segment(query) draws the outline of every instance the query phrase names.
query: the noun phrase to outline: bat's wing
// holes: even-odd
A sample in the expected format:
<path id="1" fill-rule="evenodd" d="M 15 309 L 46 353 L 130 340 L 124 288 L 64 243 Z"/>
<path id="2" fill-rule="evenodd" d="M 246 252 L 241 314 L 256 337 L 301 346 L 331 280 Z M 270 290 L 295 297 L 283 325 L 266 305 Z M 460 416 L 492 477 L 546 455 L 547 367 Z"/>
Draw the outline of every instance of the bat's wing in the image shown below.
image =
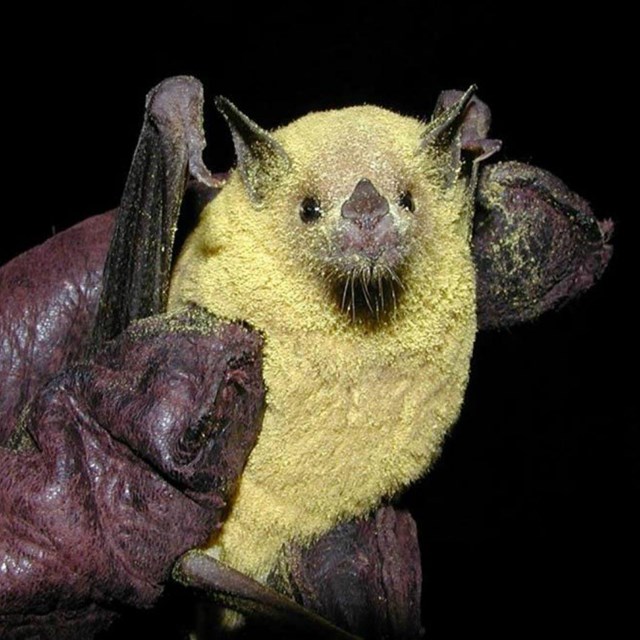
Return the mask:
<path id="1" fill-rule="evenodd" d="M 102 292 L 93 332 L 91 349 L 95 351 L 103 342 L 117 336 L 131 321 L 166 311 L 173 246 L 178 217 L 189 177 L 195 183 L 192 188 L 205 198 L 216 190 L 217 182 L 202 163 L 202 152 L 206 144 L 203 129 L 203 91 L 201 83 L 193 77 L 177 76 L 164 81 L 152 89 L 147 96 L 143 125 L 120 204 L 116 223 L 104 271 Z"/>
<path id="2" fill-rule="evenodd" d="M 164 311 L 176 220 L 183 199 L 183 213 L 202 208 L 204 202 L 212 198 L 224 180 L 209 175 L 200 158 L 205 143 L 202 128 L 202 87 L 195 78 L 178 77 L 164 81 L 149 93 L 142 129 L 118 212 L 110 212 L 90 218 L 17 257 L 0 269 L 0 377 L 2 384 L 0 399 L 0 445 L 6 443 L 15 429 L 18 414 L 46 380 L 69 364 L 97 351 L 102 342 L 115 336 L 134 319 Z"/>
<path id="3" fill-rule="evenodd" d="M 549 172 L 520 162 L 504 162 L 482 168 L 479 180 L 476 217 L 474 223 L 473 249 L 477 272 L 478 296 L 478 322 L 480 328 L 502 327 L 533 319 L 548 310 L 567 302 L 591 287 L 604 271 L 612 254 L 612 248 L 608 241 L 614 228 L 611 221 L 598 221 L 587 202 Z"/>
<path id="4" fill-rule="evenodd" d="M 469 102 L 460 124 L 459 150 L 465 159 L 471 159 L 477 181 L 476 202 L 472 246 L 477 276 L 478 297 L 477 301 L 478 323 L 480 329 L 508 326 L 529 320 L 572 299 L 590 287 L 602 274 L 611 256 L 612 248 L 608 243 L 614 226 L 611 221 L 598 222 L 587 202 L 549 172 L 520 162 L 505 162 L 483 166 L 484 162 L 501 148 L 500 141 L 488 138 L 491 116 L 489 107 L 475 96 Z M 463 95 L 461 91 L 450 90 L 441 92 L 435 108 L 436 116 L 452 105 Z"/>
<path id="5" fill-rule="evenodd" d="M 129 607 L 151 607 L 161 595 L 175 559 L 194 546 L 202 545 L 222 520 L 259 431 L 264 389 L 261 377 L 261 336 L 238 324 L 221 323 L 202 310 L 191 308 L 168 317 L 161 315 L 136 322 L 96 353 L 92 361 L 69 366 L 43 386 L 22 412 L 25 440 L 14 449 L 0 448 L 0 625 L 0 638 L 54 637 L 63 640 L 89 638 Z"/>
<path id="6" fill-rule="evenodd" d="M 174 577 L 183 584 L 200 591 L 216 602 L 247 615 L 251 623 L 276 631 L 282 637 L 334 638 L 338 640 L 359 636 L 372 640 L 394 639 L 416 640 L 423 635 L 420 619 L 421 584 L 421 567 L 416 525 L 408 512 L 398 511 L 390 506 L 382 506 L 375 514 L 340 524 L 324 534 L 311 545 L 290 545 L 284 552 L 278 567 L 268 580 L 278 591 L 273 590 L 225 566 L 210 556 L 198 551 L 187 553 L 175 564 Z M 263 637 L 258 631 L 254 637 Z M 205 629 L 204 638 L 209 638 Z"/>
<path id="7" fill-rule="evenodd" d="M 331 624 L 328 620 L 272 589 L 225 565 L 203 552 L 194 550 L 181 557 L 175 565 L 173 573 L 174 578 L 186 586 L 202 592 L 212 601 L 249 616 L 251 621 L 278 634 L 279 638 L 296 638 L 303 637 L 315 640 L 357 640 L 358 636 L 353 635 Z"/>
<path id="8" fill-rule="evenodd" d="M 309 547 L 293 546 L 288 549 L 278 577 L 286 586 L 287 591 L 301 603 L 350 631 L 371 640 L 393 639 L 412 640 L 422 637 L 421 612 L 421 593 L 422 579 L 420 553 L 416 524 L 409 513 L 387 505 L 379 508 L 375 513 L 340 524 L 324 534 Z"/>
<path id="9" fill-rule="evenodd" d="M 99 296 L 102 270 L 115 220 L 112 212 L 88 219 L 65 231 L 57 234 L 44 243 L 18 256 L 0 269 L 0 412 L 0 446 L 4 445 L 15 430 L 20 412 L 44 383 L 71 362 L 80 358 L 87 348 Z"/>

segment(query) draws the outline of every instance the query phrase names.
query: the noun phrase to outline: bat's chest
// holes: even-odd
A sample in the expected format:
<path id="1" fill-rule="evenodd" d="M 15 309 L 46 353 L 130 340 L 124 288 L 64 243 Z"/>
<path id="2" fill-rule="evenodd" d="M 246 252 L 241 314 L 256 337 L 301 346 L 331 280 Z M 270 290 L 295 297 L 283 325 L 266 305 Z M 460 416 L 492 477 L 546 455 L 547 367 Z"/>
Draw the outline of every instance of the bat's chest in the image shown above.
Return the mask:
<path id="1" fill-rule="evenodd" d="M 447 356 L 446 366 L 441 357 L 426 352 L 401 332 L 384 340 L 351 340 L 328 335 L 284 332 L 268 334 L 263 373 L 268 390 L 267 406 L 260 438 L 248 462 L 237 499 L 221 539 L 225 551 L 239 544 L 238 539 L 256 535 L 260 537 L 259 549 L 248 550 L 246 542 L 241 543 L 245 557 L 228 558 L 233 564 L 258 576 L 264 562 L 266 540 L 273 540 L 274 554 L 285 539 L 310 537 L 355 514 L 364 513 L 376 505 L 382 497 L 393 493 L 421 475 L 436 455 L 443 435 L 458 414 L 466 381 L 470 346 Z"/>
<path id="2" fill-rule="evenodd" d="M 387 459 L 394 446 L 409 435 L 411 418 L 431 403 L 438 386 L 430 383 L 428 356 L 402 344 L 399 340 L 386 342 L 383 352 L 377 343 L 353 342 L 330 336 L 304 334 L 296 336 L 273 336 L 267 342 L 264 373 L 268 388 L 267 412 L 261 445 L 268 446 L 272 440 L 280 443 L 273 454 L 280 461 L 282 449 L 287 451 L 287 467 L 292 465 L 301 475 L 300 480 L 307 477 L 311 467 L 318 478 L 331 479 L 333 484 L 346 484 L 357 475 L 359 468 L 366 475 L 371 466 Z M 251 465 L 258 463 L 263 452 L 258 450 L 255 461 L 251 458 Z M 364 464 L 357 462 L 354 446 Z M 270 447 L 263 454 L 272 454 Z"/>

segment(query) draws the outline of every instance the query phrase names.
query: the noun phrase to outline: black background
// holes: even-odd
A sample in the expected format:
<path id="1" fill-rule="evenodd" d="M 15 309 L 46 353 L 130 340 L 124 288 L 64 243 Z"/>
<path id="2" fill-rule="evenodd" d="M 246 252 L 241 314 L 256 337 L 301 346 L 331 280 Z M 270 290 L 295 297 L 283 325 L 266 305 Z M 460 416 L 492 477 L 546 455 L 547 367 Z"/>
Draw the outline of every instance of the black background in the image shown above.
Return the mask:
<path id="1" fill-rule="evenodd" d="M 474 632 L 504 637 L 593 631 L 615 637 L 635 621 L 631 604 L 637 603 L 638 417 L 635 401 L 637 266 L 637 183 L 634 150 L 637 132 L 631 63 L 631 19 L 612 6 L 559 15 L 560 4 L 512 3 L 510 10 L 488 2 L 470 6 L 396 1 L 375 7 L 361 2 L 249 8 L 239 3 L 133 15 L 116 9 L 21 11 L 4 26 L 17 40 L 5 53 L 3 152 L 5 169 L 1 256 L 4 261 L 74 223 L 117 205 L 140 126 L 145 92 L 164 77 L 182 72 L 201 78 L 206 91 L 207 165 L 223 171 L 233 162 L 230 138 L 212 104 L 213 95 L 223 93 L 265 128 L 279 126 L 311 110 L 368 102 L 418 116 L 428 116 L 441 88 L 465 88 L 474 81 L 494 114 L 493 136 L 505 141 L 501 158 L 523 160 L 552 171 L 590 201 L 598 215 L 615 220 L 614 258 L 600 284 L 580 300 L 527 326 L 478 336 L 467 400 L 461 417 L 432 472 L 403 498 L 418 519 L 424 561 L 423 618 L 428 638 L 451 638 Z"/>

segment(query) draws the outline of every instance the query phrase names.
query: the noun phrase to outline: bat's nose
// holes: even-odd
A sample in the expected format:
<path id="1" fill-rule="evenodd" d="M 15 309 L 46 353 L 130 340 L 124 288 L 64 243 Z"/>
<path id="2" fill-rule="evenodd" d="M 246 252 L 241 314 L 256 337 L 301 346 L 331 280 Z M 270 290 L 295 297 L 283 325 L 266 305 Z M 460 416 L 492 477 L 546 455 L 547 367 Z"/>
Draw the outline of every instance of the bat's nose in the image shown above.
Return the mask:
<path id="1" fill-rule="evenodd" d="M 383 217 L 389 213 L 389 205 L 388 200 L 379 193 L 371 181 L 366 178 L 362 178 L 357 184 L 353 192 L 343 204 L 341 208 L 341 216 L 352 221 L 362 228 L 371 229 L 375 227 Z"/>

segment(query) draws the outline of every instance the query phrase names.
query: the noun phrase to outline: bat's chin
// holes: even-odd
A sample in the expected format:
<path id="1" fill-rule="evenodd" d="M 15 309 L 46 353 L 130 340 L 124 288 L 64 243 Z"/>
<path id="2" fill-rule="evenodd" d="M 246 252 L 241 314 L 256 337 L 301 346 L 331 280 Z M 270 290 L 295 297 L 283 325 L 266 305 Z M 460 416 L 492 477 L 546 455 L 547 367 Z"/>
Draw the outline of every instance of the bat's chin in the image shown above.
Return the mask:
<path id="1" fill-rule="evenodd" d="M 402 280 L 402 262 L 393 255 L 383 251 L 380 255 L 370 255 L 359 253 L 344 259 L 335 279 L 335 297 L 341 311 L 353 321 L 380 322 L 396 312 L 401 302 L 404 286 Z"/>

